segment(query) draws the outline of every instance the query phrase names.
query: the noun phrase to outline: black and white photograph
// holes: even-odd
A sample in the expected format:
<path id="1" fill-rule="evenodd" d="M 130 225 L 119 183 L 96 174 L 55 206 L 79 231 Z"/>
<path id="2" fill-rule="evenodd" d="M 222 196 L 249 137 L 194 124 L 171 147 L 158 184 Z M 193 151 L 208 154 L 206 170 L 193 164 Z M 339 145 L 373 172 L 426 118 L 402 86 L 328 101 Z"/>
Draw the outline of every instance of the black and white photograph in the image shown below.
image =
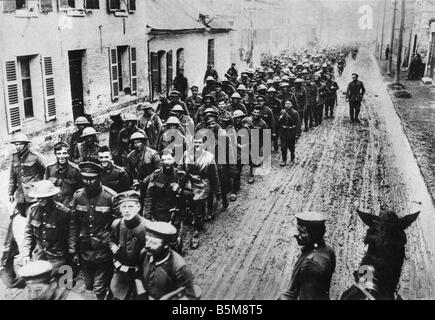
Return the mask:
<path id="1" fill-rule="evenodd" d="M 162 318 L 258 318 L 287 305 L 281 300 L 435 300 L 435 0 L 0 0 L 0 300 L 165 300 L 173 303 L 159 304 Z"/>

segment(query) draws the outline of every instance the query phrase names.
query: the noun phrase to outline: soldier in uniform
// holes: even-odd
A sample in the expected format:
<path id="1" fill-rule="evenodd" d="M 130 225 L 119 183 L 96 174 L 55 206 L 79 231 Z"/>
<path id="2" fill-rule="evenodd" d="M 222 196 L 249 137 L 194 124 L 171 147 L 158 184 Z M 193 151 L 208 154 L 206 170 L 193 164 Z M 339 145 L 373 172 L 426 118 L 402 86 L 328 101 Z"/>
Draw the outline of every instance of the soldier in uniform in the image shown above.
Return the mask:
<path id="1" fill-rule="evenodd" d="M 202 228 L 206 213 L 206 208 L 207 199 L 211 196 L 215 196 L 218 203 L 222 199 L 217 167 L 212 153 L 205 150 L 204 145 L 204 137 L 195 137 L 193 150 L 187 150 L 184 155 L 179 167 L 182 170 L 187 174 L 192 185 L 193 195 L 192 204 L 193 222 L 194 232 L 191 244 L 191 249 L 196 249 L 199 245 L 199 233 Z"/>
<path id="2" fill-rule="evenodd" d="M 156 151 L 162 154 L 163 150 L 167 149 L 174 152 L 176 161 L 178 163 L 180 162 L 186 148 L 186 142 L 185 132 L 178 118 L 171 115 L 168 119 L 161 132 L 159 137 Z"/>
<path id="3" fill-rule="evenodd" d="M 148 144 L 151 149 L 156 149 L 157 139 L 162 127 L 162 122 L 160 118 L 154 111 L 151 104 L 147 102 L 142 106 L 143 114 L 139 119 L 139 128 L 145 131 L 146 135 L 148 139 Z"/>
<path id="4" fill-rule="evenodd" d="M 137 281 L 141 282 L 140 267 L 140 254 L 145 245 L 146 226 L 149 221 L 140 216 L 140 193 L 133 191 L 127 191 L 114 196 L 113 202 L 119 204 L 119 209 L 122 217 L 117 219 L 112 223 L 111 242 L 110 246 L 114 256 L 113 265 L 114 263 L 114 274 L 111 281 L 108 299 L 113 300 L 132 300 L 139 299 L 142 292 L 142 285 L 136 286 Z"/>
<path id="5" fill-rule="evenodd" d="M 99 300 L 103 300 L 105 298 L 113 272 L 112 260 L 113 256 L 110 246 L 111 225 L 115 217 L 114 214 L 112 198 L 116 195 L 115 191 L 102 185 L 101 180 L 101 175 L 104 169 L 98 164 L 91 162 L 83 162 L 79 166 L 85 187 L 77 191 L 74 195 L 72 204 L 73 212 L 71 218 L 69 234 L 69 252 L 73 257 L 74 264 L 79 262 L 84 275 L 85 286 L 87 290 L 93 290 Z"/>
<path id="6" fill-rule="evenodd" d="M 317 87 L 314 81 L 312 81 L 309 77 L 306 81 L 307 101 L 307 108 L 303 120 L 305 124 L 305 128 L 304 131 L 307 132 L 308 128 L 312 128 L 315 124 L 314 119 L 314 111 L 316 107 L 317 95 L 318 94 Z"/>
<path id="7" fill-rule="evenodd" d="M 314 75 L 314 81 L 316 85 L 317 89 L 317 94 L 318 92 L 316 106 L 314 110 L 314 114 L 315 122 L 317 126 L 322 124 L 323 118 L 324 106 L 327 93 L 327 89 L 325 83 L 321 82 L 321 78 L 319 74 Z"/>
<path id="8" fill-rule="evenodd" d="M 82 138 L 84 141 L 77 144 L 74 153 L 73 161 L 77 164 L 84 162 L 90 161 L 98 163 L 98 152 L 101 147 L 97 142 L 97 131 L 92 127 L 88 127 L 83 130 Z"/>
<path id="9" fill-rule="evenodd" d="M 69 151 L 70 159 L 73 160 L 73 158 L 76 146 L 80 141 L 81 143 L 81 137 L 85 128 L 90 126 L 91 124 L 86 117 L 78 117 L 75 121 L 74 125 L 75 125 L 77 129 L 75 132 L 71 134 L 68 140 L 69 147 L 70 147 Z"/>
<path id="10" fill-rule="evenodd" d="M 86 300 L 81 296 L 73 292 L 65 286 L 68 284 L 63 284 L 61 285 L 57 277 L 52 277 L 53 267 L 51 263 L 47 261 L 40 260 L 38 261 L 30 262 L 19 269 L 18 273 L 25 282 L 27 291 L 27 300 Z"/>
<path id="11" fill-rule="evenodd" d="M 268 89 L 267 94 L 267 104 L 272 111 L 275 122 L 274 134 L 272 134 L 273 145 L 275 153 L 277 150 L 278 152 L 278 137 L 277 132 L 278 130 L 277 125 L 277 121 L 281 113 L 282 106 L 282 102 L 276 97 L 276 89 L 272 86 Z"/>
<path id="12" fill-rule="evenodd" d="M 101 176 L 102 185 L 107 187 L 113 190 L 117 193 L 120 193 L 129 190 L 132 184 L 130 177 L 124 168 L 120 167 L 113 163 L 113 160 L 109 148 L 106 146 L 102 146 L 98 153 L 99 162 L 103 169 Z"/>
<path id="13" fill-rule="evenodd" d="M 181 95 L 179 91 L 175 90 L 174 90 L 170 92 L 169 97 L 169 106 L 168 104 L 169 110 L 172 110 L 174 106 L 179 105 L 183 108 L 183 113 L 187 116 L 189 113 L 185 103 L 181 100 Z"/>
<path id="14" fill-rule="evenodd" d="M 141 195 L 140 204 L 143 206 L 150 175 L 160 166 L 161 162 L 159 154 L 153 149 L 148 147 L 146 144 L 147 137 L 141 133 L 137 132 L 132 135 L 130 140 L 135 149 L 131 151 L 127 158 L 127 170 L 130 174 L 133 180 L 133 188 L 139 191 Z"/>
<path id="15" fill-rule="evenodd" d="M 234 87 L 227 78 L 224 78 L 222 81 L 222 91 L 225 92 L 228 97 L 231 97 L 233 93 L 237 92 L 236 91 L 236 89 Z"/>
<path id="16" fill-rule="evenodd" d="M 220 82 L 216 82 L 215 85 L 215 91 L 216 89 L 215 96 L 215 100 L 218 101 L 223 100 L 227 102 L 229 101 L 229 97 L 222 89 L 222 84 Z"/>
<path id="17" fill-rule="evenodd" d="M 327 80 L 325 84 L 327 89 L 327 92 L 325 102 L 325 118 L 334 118 L 334 108 L 336 104 L 337 100 L 337 91 L 339 88 L 338 83 L 333 80 L 332 79 L 331 75 L 328 74 L 326 77 Z"/>
<path id="18" fill-rule="evenodd" d="M 301 131 L 301 126 L 298 112 L 294 108 L 290 99 L 285 101 L 285 108 L 281 111 L 281 115 L 278 121 L 279 134 L 281 143 L 282 161 L 281 166 L 286 166 L 287 162 L 287 158 L 288 150 L 290 150 L 291 156 L 291 161 L 294 162 L 295 160 L 295 146 L 296 142 L 300 135 Z"/>
<path id="19" fill-rule="evenodd" d="M 289 288 L 285 293 L 280 296 L 279 300 L 330 300 L 329 294 L 331 279 L 335 269 L 336 261 L 334 249 L 324 242 L 325 226 L 325 215 L 319 212 L 305 212 L 296 214 L 297 222 L 298 235 L 295 236 L 299 245 L 302 247 L 301 254 L 295 264 Z"/>
<path id="20" fill-rule="evenodd" d="M 352 77 L 353 81 L 349 83 L 346 92 L 346 100 L 349 104 L 350 118 L 351 122 L 360 122 L 359 116 L 361 105 L 362 100 L 366 90 L 362 82 L 358 80 L 359 75 L 353 72 Z"/>
<path id="21" fill-rule="evenodd" d="M 184 101 L 185 101 L 186 98 L 188 93 L 188 80 L 184 75 L 184 70 L 183 68 L 179 68 L 177 76 L 175 78 L 173 83 L 175 90 L 179 91 L 181 96 L 181 100 Z"/>
<path id="22" fill-rule="evenodd" d="M 70 206 L 74 193 L 83 186 L 82 184 L 79 167 L 74 163 L 69 161 L 69 156 L 68 152 L 69 148 L 68 144 L 61 142 L 57 142 L 54 147 L 54 153 L 56 157 L 56 163 L 47 166 L 44 176 L 44 180 L 50 180 L 56 187 L 60 188 L 60 192 L 56 195 L 55 200 L 67 206 Z"/>
<path id="23" fill-rule="evenodd" d="M 214 107 L 215 103 L 215 100 L 213 96 L 211 95 L 207 95 L 203 97 L 203 103 L 198 109 L 194 119 L 195 121 L 195 125 L 197 125 L 205 120 L 204 116 L 204 112 L 206 109 Z"/>
<path id="24" fill-rule="evenodd" d="M 27 222 L 24 235 L 23 250 L 22 254 L 23 258 L 23 264 L 27 264 L 31 259 L 36 260 L 45 260 L 50 262 L 53 266 L 54 272 L 58 273 L 60 267 L 69 263 L 68 246 L 68 235 L 71 213 L 71 209 L 53 199 L 61 191 L 51 181 L 43 180 L 36 183 L 30 195 L 39 200 L 28 209 L 28 213 Z"/>
<path id="25" fill-rule="evenodd" d="M 170 222 L 177 226 L 182 222 L 180 221 L 171 221 L 171 213 L 174 209 L 183 210 L 186 202 L 192 195 L 189 186 L 188 178 L 185 172 L 175 167 L 175 160 L 172 154 L 168 149 L 162 154 L 162 166 L 152 173 L 146 194 L 146 197 L 144 207 L 144 216 L 145 218 L 159 221 Z"/>
<path id="26" fill-rule="evenodd" d="M 184 114 L 184 112 L 183 107 L 179 105 L 175 105 L 172 109 L 171 112 L 171 116 L 174 116 L 178 118 L 185 132 L 188 132 L 188 127 L 191 133 L 192 132 L 194 131 L 194 122 L 190 116 Z"/>
<path id="27" fill-rule="evenodd" d="M 232 116 L 230 112 L 227 109 L 227 104 L 224 102 L 226 101 L 219 101 L 218 103 L 217 112 L 218 122 L 222 127 L 222 123 L 221 123 L 224 118 L 229 118 Z"/>
<path id="28" fill-rule="evenodd" d="M 116 165 L 122 165 L 121 160 L 119 153 L 118 139 L 120 131 L 124 128 L 124 122 L 121 116 L 121 112 L 119 111 L 114 111 L 109 114 L 109 115 L 112 121 L 112 122 L 109 129 L 109 148 L 112 154 L 112 157 Z"/>
<path id="29" fill-rule="evenodd" d="M 231 96 L 231 102 L 229 106 L 228 107 L 228 111 L 232 113 L 234 113 L 234 111 L 239 110 L 243 112 L 245 114 L 247 114 L 247 110 L 244 104 L 242 102 L 241 104 L 242 96 L 237 92 Z"/>
<path id="30" fill-rule="evenodd" d="M 202 97 L 198 95 L 198 90 L 199 90 L 198 86 L 195 85 L 191 87 L 191 96 L 189 96 L 186 100 L 186 105 L 189 112 L 189 116 L 193 119 L 195 119 L 195 117 L 199 108 L 202 104 Z"/>
<path id="31" fill-rule="evenodd" d="M 205 81 L 206 85 L 203 88 L 201 96 L 204 97 L 207 95 L 212 95 L 214 99 L 215 97 L 215 81 L 217 81 L 212 76 L 208 76 Z"/>
<path id="32" fill-rule="evenodd" d="M 127 163 L 127 157 L 130 152 L 132 148 L 130 144 L 130 138 L 135 132 L 139 132 L 145 135 L 145 131 L 138 127 L 138 119 L 136 115 L 132 114 L 126 114 L 124 119 L 126 126 L 120 133 L 118 139 L 119 152 L 121 157 L 122 162 L 122 166 L 125 167 Z"/>
<path id="33" fill-rule="evenodd" d="M 23 281 L 17 278 L 14 269 L 14 258 L 18 253 L 18 246 L 13 235 L 12 228 L 13 221 L 17 213 L 26 218 L 26 212 L 29 206 L 37 200 L 28 195 L 36 182 L 42 180 L 45 169 L 45 165 L 42 156 L 32 151 L 29 147 L 30 141 L 25 134 L 19 132 L 14 135 L 11 143 L 15 145 L 17 152 L 12 155 L 10 167 L 10 173 L 8 193 L 9 193 L 9 201 L 13 203 L 14 209 L 11 216 L 3 246 L 3 251 L 1 259 L 1 272 L 2 278 L 7 287 L 16 287 L 24 285 Z"/>
<path id="34" fill-rule="evenodd" d="M 304 115 L 306 111 L 308 103 L 307 92 L 305 88 L 303 86 L 304 80 L 299 78 L 298 77 L 295 81 L 295 86 L 293 90 L 294 93 L 297 101 L 297 105 L 298 109 L 297 110 L 299 115 L 299 119 L 302 121 L 303 118 L 304 120 Z M 308 127 L 306 125 L 305 127 L 305 131 L 307 131 Z"/>
<path id="35" fill-rule="evenodd" d="M 143 255 L 142 272 L 142 279 L 147 296 L 149 300 L 157 300 L 159 299 L 166 300 L 180 299 L 199 300 L 199 294 L 193 283 L 193 276 L 190 268 L 179 254 L 170 248 L 170 244 L 176 239 L 177 231 L 175 227 L 168 223 L 155 221 L 146 225 L 146 236 L 145 251 Z"/>

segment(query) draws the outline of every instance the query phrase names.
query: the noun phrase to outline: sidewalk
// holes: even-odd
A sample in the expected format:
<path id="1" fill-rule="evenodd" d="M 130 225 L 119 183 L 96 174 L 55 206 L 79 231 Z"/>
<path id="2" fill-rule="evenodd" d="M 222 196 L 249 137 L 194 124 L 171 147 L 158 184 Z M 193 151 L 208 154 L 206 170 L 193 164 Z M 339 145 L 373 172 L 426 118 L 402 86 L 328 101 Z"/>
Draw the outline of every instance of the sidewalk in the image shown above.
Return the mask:
<path id="1" fill-rule="evenodd" d="M 406 99 L 396 98 L 391 90 L 389 90 L 391 98 L 402 123 L 403 128 L 410 143 L 415 157 L 431 194 L 433 200 L 435 203 L 435 87 L 432 85 L 425 85 L 420 80 L 413 81 L 407 80 L 408 71 L 402 71 L 400 77 L 400 81 L 411 95 L 411 99 Z M 376 59 L 386 83 L 394 83 L 394 76 L 388 76 L 386 72 L 387 65 L 387 61 Z"/>

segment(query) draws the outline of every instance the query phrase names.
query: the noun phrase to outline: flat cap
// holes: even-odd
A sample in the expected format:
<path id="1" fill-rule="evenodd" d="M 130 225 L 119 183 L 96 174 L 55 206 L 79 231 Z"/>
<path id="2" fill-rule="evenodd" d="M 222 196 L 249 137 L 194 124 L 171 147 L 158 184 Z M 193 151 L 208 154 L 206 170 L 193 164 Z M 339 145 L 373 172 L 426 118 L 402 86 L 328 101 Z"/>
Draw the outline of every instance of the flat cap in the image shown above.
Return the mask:
<path id="1" fill-rule="evenodd" d="M 146 234 L 150 236 L 158 238 L 168 242 L 172 242 L 175 239 L 177 232 L 176 228 L 171 224 L 166 222 L 154 221 L 150 221 L 146 226 Z"/>
<path id="2" fill-rule="evenodd" d="M 118 194 L 113 197 L 113 202 L 119 204 L 123 202 L 130 201 L 140 202 L 140 194 L 136 191 L 129 190 Z"/>
<path id="3" fill-rule="evenodd" d="M 30 262 L 25 265 L 19 269 L 17 273 L 20 277 L 28 283 L 42 283 L 46 282 L 50 280 L 53 269 L 52 263 L 42 260 Z"/>
<path id="4" fill-rule="evenodd" d="M 89 177 L 95 177 L 101 175 L 104 169 L 99 165 L 93 162 L 89 162 L 83 162 L 79 164 L 79 168 L 82 176 Z"/>
<path id="5" fill-rule="evenodd" d="M 305 222 L 323 222 L 327 220 L 326 216 L 321 212 L 317 211 L 307 211 L 303 212 L 300 212 L 295 215 L 298 220 Z"/>

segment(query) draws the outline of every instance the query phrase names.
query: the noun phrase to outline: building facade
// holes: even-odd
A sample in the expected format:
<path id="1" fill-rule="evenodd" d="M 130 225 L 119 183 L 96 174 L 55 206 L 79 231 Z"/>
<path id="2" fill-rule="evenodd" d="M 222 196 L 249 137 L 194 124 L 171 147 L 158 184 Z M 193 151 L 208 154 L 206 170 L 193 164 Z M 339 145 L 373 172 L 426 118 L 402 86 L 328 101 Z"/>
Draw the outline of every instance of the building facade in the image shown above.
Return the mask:
<path id="1" fill-rule="evenodd" d="M 0 2 L 0 58 L 1 62 L 0 111 L 0 141 L 6 141 L 13 132 L 20 130 L 29 134 L 69 124 L 77 117 L 82 115 L 97 116 L 116 108 L 145 99 L 148 94 L 146 30 L 144 21 L 145 11 L 144 1 L 123 0 L 9 0 Z"/>

